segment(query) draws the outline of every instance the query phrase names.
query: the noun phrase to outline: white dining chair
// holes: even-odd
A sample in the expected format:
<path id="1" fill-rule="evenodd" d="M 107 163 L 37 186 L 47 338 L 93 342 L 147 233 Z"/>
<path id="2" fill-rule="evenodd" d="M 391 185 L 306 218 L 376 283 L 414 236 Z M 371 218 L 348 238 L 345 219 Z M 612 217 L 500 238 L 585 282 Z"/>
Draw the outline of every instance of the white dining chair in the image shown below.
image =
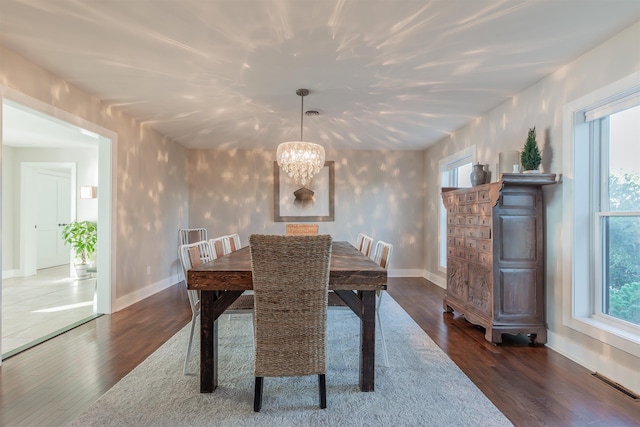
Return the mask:
<path id="1" fill-rule="evenodd" d="M 227 240 L 227 247 L 229 251 L 229 253 L 233 252 L 241 248 L 241 242 L 240 237 L 238 233 L 234 233 L 227 236 L 225 236 Z"/>
<path id="2" fill-rule="evenodd" d="M 198 242 L 180 245 L 179 250 L 179 255 L 185 279 L 185 288 L 187 285 L 187 271 L 192 268 L 203 264 L 215 258 L 207 240 Z M 192 290 L 187 288 L 187 292 L 192 313 L 191 326 L 186 358 L 183 371 L 185 375 L 188 373 L 188 365 L 190 357 L 196 320 L 200 314 L 200 292 L 196 290 Z"/>
<path id="3" fill-rule="evenodd" d="M 179 251 L 179 255 L 185 279 L 185 288 L 187 285 L 187 271 L 192 268 L 196 267 L 219 257 L 208 241 L 195 242 L 197 243 L 181 245 Z M 187 291 L 192 312 L 192 317 L 190 335 L 184 369 L 184 374 L 188 374 L 188 365 L 190 357 L 194 331 L 197 317 L 200 315 L 200 291 L 192 290 L 187 288 Z M 231 304 L 224 312 L 230 315 L 233 314 L 251 314 L 253 317 L 253 295 L 244 293 Z"/>
<path id="4" fill-rule="evenodd" d="M 393 249 L 393 245 L 380 240 L 376 243 L 372 259 L 379 265 L 386 270 L 388 269 L 388 265 L 390 261 Z M 385 366 L 389 368 L 389 361 L 383 327 L 380 316 L 380 309 L 383 296 L 385 292 L 381 290 L 376 292 L 378 299 L 376 305 L 376 317 L 377 319 L 382 342 L 382 346 Z"/>
<path id="5" fill-rule="evenodd" d="M 208 241 L 207 228 L 184 228 L 179 230 L 180 244 L 185 244 L 194 243 L 202 241 Z"/>
<path id="6" fill-rule="evenodd" d="M 373 244 L 373 238 L 369 236 L 362 233 L 358 234 L 358 239 L 356 244 L 356 248 L 366 256 L 368 257 L 371 255 L 371 251 Z"/>
<path id="7" fill-rule="evenodd" d="M 227 241 L 227 236 L 222 236 L 214 238 L 208 240 L 214 254 L 215 258 L 217 258 L 230 253 Z"/>

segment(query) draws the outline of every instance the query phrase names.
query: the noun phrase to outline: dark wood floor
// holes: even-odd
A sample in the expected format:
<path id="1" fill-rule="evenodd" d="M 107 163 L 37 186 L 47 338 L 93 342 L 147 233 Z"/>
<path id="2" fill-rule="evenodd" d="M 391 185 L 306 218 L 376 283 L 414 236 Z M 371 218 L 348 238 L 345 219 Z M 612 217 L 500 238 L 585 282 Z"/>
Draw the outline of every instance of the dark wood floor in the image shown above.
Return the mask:
<path id="1" fill-rule="evenodd" d="M 485 341 L 483 331 L 455 314 L 444 313 L 442 309 L 443 290 L 423 279 L 407 278 L 392 278 L 389 282 L 389 293 L 509 419 L 517 426 L 640 426 L 640 403 L 593 377 L 587 370 L 545 347 L 531 347 L 526 338 L 506 340 L 503 345 L 495 346 Z M 190 311 L 184 287 L 177 285 L 111 316 L 103 316 L 25 352 L 5 360 L 0 368 L 0 426 L 28 426 L 65 425 L 103 394 L 190 320 Z"/>

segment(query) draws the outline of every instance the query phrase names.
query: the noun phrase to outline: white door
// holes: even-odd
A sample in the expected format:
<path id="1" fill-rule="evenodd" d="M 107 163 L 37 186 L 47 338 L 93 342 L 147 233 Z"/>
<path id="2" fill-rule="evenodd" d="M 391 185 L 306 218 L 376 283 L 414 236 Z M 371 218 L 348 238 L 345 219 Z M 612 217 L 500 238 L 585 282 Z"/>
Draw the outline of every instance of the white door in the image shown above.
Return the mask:
<path id="1" fill-rule="evenodd" d="M 70 222 L 71 210 L 71 199 L 70 177 L 53 172 L 45 171 L 39 171 L 36 175 L 37 200 L 36 204 L 37 214 L 36 228 L 37 240 L 37 269 L 52 267 L 69 263 L 70 257 L 70 248 L 64 245 L 61 235 L 63 227 Z"/>

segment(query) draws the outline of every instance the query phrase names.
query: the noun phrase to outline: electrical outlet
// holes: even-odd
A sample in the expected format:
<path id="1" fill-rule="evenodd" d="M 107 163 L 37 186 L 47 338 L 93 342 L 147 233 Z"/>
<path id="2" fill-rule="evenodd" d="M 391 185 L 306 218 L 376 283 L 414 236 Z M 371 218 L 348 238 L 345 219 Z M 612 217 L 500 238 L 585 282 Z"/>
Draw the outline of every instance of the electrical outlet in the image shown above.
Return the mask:
<path id="1" fill-rule="evenodd" d="M 147 266 L 147 275 L 150 275 L 151 274 L 151 270 L 150 266 Z"/>

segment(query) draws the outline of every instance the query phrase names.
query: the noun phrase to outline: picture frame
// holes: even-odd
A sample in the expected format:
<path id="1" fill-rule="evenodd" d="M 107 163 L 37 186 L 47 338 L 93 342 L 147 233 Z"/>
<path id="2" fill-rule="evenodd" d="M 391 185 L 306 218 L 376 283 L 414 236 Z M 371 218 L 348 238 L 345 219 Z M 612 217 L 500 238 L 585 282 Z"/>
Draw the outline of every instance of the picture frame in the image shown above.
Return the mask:
<path id="1" fill-rule="evenodd" d="M 334 204 L 335 186 L 335 161 L 326 161 L 321 171 L 313 177 L 308 186 L 297 185 L 279 166 L 274 160 L 274 222 L 331 222 L 335 220 L 335 208 Z"/>

